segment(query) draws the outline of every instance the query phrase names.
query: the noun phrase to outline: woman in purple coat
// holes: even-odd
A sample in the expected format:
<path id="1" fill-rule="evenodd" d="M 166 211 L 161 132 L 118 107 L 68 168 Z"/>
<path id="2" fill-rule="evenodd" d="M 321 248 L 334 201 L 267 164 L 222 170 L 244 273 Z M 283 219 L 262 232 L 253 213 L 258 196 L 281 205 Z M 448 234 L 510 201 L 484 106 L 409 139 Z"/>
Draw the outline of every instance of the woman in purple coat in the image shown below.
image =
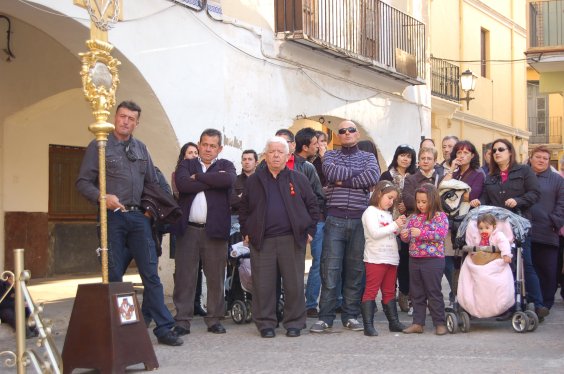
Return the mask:
<path id="1" fill-rule="evenodd" d="M 480 158 L 475 146 L 470 142 L 465 140 L 456 142 L 450 154 L 451 166 L 450 170 L 445 170 L 443 181 L 454 179 L 460 180 L 468 185 L 471 189 L 469 195 L 464 197 L 468 202 L 479 198 L 482 192 L 485 176 L 480 167 Z M 451 287 L 451 291 L 449 295 L 449 300 L 454 303 L 454 296 L 458 279 L 458 272 L 461 266 L 460 257 L 454 257 L 454 251 L 451 237 L 452 238 L 456 237 L 457 225 L 451 225 L 450 230 L 450 238 L 445 239 L 445 275 Z"/>

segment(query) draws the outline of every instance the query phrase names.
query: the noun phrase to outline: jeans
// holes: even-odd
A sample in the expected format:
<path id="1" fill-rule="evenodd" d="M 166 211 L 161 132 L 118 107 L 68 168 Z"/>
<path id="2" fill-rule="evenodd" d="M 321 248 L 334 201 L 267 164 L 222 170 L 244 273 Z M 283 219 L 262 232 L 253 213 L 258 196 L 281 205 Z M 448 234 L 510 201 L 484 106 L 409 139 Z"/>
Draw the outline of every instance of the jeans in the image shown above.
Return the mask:
<path id="1" fill-rule="evenodd" d="M 330 216 L 326 220 L 324 229 L 323 248 L 321 259 L 321 289 L 319 319 L 331 326 L 336 316 L 337 298 L 337 288 L 341 278 L 341 274 L 344 273 L 342 293 L 343 298 L 341 318 L 343 323 L 352 318 L 357 318 L 360 314 L 360 302 L 362 294 L 362 283 L 364 276 L 364 265 L 363 260 L 365 239 L 361 219 L 349 219 Z"/>
<path id="2" fill-rule="evenodd" d="M 143 301 L 145 309 L 155 321 L 156 325 L 153 331 L 158 338 L 164 335 L 174 326 L 174 320 L 164 301 L 163 287 L 158 274 L 158 260 L 154 242 L 151 233 L 150 220 L 139 211 L 119 212 L 108 211 L 108 250 L 109 282 L 121 282 L 124 274 L 132 259 L 134 258 L 144 286 Z"/>
<path id="3" fill-rule="evenodd" d="M 543 301 L 541 289 L 539 279 L 536 272 L 532 261 L 531 248 L 531 239 L 528 235 L 525 241 L 522 246 L 522 252 L 524 268 L 525 286 L 527 297 L 527 302 L 533 302 L 536 307 L 540 307 L 544 306 Z"/>
<path id="4" fill-rule="evenodd" d="M 317 308 L 321 285 L 320 268 L 321 255 L 322 251 L 323 235 L 325 222 L 321 221 L 317 223 L 317 228 L 315 236 L 310 245 L 311 248 L 312 264 L 309 270 L 306 287 L 305 286 L 306 309 L 310 309 Z"/>

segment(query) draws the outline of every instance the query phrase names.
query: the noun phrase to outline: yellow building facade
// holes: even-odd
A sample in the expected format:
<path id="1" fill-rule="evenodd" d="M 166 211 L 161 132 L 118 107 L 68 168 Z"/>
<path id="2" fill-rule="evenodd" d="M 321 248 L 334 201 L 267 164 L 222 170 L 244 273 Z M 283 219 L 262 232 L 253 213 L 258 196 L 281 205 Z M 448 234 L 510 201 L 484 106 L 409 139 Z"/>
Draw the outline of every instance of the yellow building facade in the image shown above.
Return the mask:
<path id="1" fill-rule="evenodd" d="M 564 21 L 561 16 L 564 12 L 564 0 L 529 0 L 527 4 L 528 34 L 528 41 L 526 54 L 528 63 L 527 76 L 528 124 L 532 139 L 529 143 L 529 150 L 541 144 L 545 146 L 551 151 L 551 164 L 558 169 L 559 161 L 564 159 L 564 31 Z"/>
<path id="2" fill-rule="evenodd" d="M 432 88 L 432 137 L 439 148 L 443 136 L 452 135 L 470 141 L 480 150 L 487 144 L 498 138 L 505 138 L 512 141 L 518 153 L 517 159 L 522 162 L 527 156 L 529 134 L 527 123 L 526 59 L 524 53 L 527 47 L 526 16 L 526 0 L 432 0 L 430 4 L 430 23 L 429 27 L 430 41 Z M 458 78 L 467 70 L 471 71 L 476 78 L 475 89 L 467 94 L 460 89 Z"/>

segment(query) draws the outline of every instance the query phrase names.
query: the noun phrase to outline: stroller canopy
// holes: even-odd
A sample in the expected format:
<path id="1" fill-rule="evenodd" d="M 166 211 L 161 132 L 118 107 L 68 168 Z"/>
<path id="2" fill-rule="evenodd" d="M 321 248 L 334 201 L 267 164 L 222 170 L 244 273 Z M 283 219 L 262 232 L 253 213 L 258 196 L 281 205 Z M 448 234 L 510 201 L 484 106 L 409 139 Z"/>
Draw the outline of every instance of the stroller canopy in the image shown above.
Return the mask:
<path id="1" fill-rule="evenodd" d="M 488 213 L 493 215 L 499 221 L 504 221 L 509 220 L 515 240 L 519 242 L 523 243 L 527 235 L 531 228 L 531 224 L 530 221 L 504 208 L 492 206 L 480 206 L 472 210 L 471 209 L 462 222 L 458 230 L 456 239 L 457 243 L 464 243 L 465 239 L 465 235 L 469 222 L 473 220 L 476 220 L 479 215 Z"/>

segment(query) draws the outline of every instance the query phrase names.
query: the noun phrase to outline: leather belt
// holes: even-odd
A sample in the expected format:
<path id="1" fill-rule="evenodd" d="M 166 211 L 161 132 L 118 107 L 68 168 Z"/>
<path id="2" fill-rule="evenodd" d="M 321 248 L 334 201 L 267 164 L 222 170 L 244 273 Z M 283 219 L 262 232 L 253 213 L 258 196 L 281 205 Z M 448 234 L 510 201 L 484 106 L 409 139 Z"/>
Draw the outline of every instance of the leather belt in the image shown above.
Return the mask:
<path id="1" fill-rule="evenodd" d="M 125 209 L 128 211 L 141 211 L 143 210 L 142 207 L 141 207 L 137 205 L 124 205 Z"/>
<path id="2" fill-rule="evenodd" d="M 188 222 L 188 225 L 191 226 L 199 228 L 204 228 L 206 227 L 206 223 L 202 223 Z"/>

